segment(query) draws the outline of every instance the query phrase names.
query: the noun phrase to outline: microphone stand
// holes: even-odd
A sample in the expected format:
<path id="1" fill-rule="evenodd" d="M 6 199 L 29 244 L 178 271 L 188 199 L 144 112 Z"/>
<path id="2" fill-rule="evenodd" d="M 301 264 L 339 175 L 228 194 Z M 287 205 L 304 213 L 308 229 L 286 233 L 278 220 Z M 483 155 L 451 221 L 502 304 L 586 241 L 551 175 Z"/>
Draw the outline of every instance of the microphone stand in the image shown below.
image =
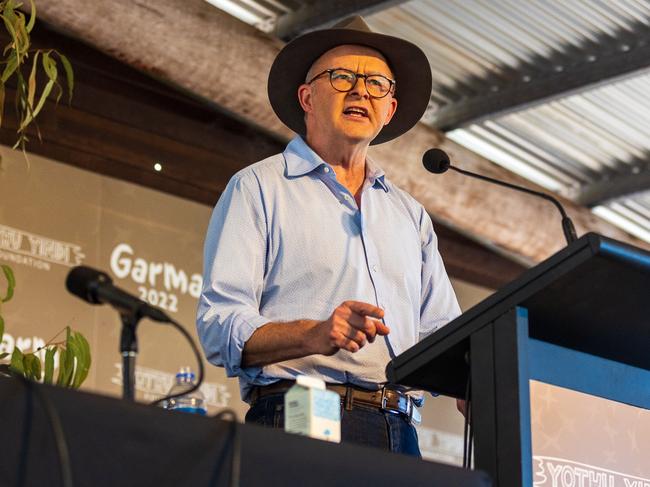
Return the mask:
<path id="1" fill-rule="evenodd" d="M 506 187 L 538 196 L 543 198 L 553 203 L 559 211 L 562 217 L 562 229 L 568 245 L 577 239 L 577 234 L 573 223 L 566 213 L 564 209 L 557 199 L 545 193 L 540 192 L 499 180 L 486 176 L 461 169 L 449 164 L 448 168 L 465 175 L 473 177 L 497 184 Z"/>
<path id="2" fill-rule="evenodd" d="M 141 317 L 138 312 L 131 310 L 121 310 L 120 315 L 122 325 L 120 341 L 120 352 L 122 356 L 122 365 L 123 399 L 131 402 L 135 402 L 135 363 L 138 351 L 136 329 Z"/>

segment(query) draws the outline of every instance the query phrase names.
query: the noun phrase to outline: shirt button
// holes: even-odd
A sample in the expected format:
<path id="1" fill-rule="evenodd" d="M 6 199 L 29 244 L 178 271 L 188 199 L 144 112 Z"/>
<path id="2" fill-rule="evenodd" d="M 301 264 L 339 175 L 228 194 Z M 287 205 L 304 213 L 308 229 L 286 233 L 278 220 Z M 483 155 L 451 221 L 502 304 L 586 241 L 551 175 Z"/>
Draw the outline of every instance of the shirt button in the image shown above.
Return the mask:
<path id="1" fill-rule="evenodd" d="M 325 173 L 329 173 L 330 170 L 329 167 L 324 166 L 322 171 Z"/>

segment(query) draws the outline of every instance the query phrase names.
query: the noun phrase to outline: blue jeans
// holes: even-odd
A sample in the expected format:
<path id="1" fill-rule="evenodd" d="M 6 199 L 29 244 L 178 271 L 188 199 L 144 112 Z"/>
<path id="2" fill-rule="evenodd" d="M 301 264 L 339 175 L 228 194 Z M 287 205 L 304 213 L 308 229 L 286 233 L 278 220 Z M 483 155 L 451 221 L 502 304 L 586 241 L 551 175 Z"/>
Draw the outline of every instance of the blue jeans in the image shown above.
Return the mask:
<path id="1" fill-rule="evenodd" d="M 383 411 L 372 407 L 355 404 L 350 412 L 341 407 L 341 441 L 345 442 L 374 447 L 397 453 L 405 454 L 421 458 L 418 442 L 417 432 L 404 416 Z M 275 428 L 284 428 L 284 394 L 265 396 L 254 403 L 246 414 L 245 422 Z"/>

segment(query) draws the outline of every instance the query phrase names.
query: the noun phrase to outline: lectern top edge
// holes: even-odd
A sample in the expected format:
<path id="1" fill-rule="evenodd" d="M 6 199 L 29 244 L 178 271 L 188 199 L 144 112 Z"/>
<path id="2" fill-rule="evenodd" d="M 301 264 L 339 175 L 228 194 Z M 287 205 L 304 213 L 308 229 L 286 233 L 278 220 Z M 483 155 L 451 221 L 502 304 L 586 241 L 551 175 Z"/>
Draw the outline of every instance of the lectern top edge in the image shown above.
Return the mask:
<path id="1" fill-rule="evenodd" d="M 626 277 L 636 273 L 636 282 L 647 283 L 650 272 L 650 252 L 594 233 L 588 233 L 539 264 L 523 273 L 520 277 L 475 306 L 441 329 L 406 351 L 391 361 L 386 370 L 389 381 L 409 385 L 408 376 L 427 364 L 442 351 L 456 347 L 456 352 L 461 353 L 459 347 L 466 348 L 467 344 L 461 345 L 473 333 L 508 310 L 519 305 L 536 305 L 544 295 L 548 301 L 561 283 L 577 274 L 585 274 L 584 269 L 603 268 L 607 266 L 626 269 L 626 274 L 617 277 L 619 287 L 627 282 Z M 589 293 L 588 287 L 594 285 L 586 275 L 581 277 L 583 285 L 580 289 L 571 289 L 575 293 L 582 293 L 581 298 Z M 593 262 L 599 262 L 597 266 L 588 261 L 597 257 Z M 611 287 L 617 288 L 613 283 L 607 283 Z M 643 293 L 637 289 L 636 294 Z M 600 294 L 607 294 L 600 290 Z"/>

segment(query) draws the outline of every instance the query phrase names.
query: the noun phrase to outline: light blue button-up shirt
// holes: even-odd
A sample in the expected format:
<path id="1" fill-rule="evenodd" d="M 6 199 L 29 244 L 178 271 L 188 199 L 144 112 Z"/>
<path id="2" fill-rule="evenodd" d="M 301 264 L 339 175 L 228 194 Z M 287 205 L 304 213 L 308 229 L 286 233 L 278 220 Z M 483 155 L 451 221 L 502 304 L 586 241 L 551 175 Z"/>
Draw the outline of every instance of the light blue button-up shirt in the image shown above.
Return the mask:
<path id="1" fill-rule="evenodd" d="M 368 159 L 359 209 L 352 194 L 338 182 L 332 167 L 322 160 L 300 137 L 295 137 L 284 152 L 247 167 L 233 176 L 215 207 L 208 229 L 204 251 L 204 282 L 197 315 L 198 332 L 208 360 L 213 364 L 224 367 L 228 375 L 239 377 L 243 400 L 247 398 L 252 385 L 267 385 L 279 379 L 292 379 L 301 374 L 319 377 L 330 383 L 349 383 L 375 390 L 386 382 L 385 368 L 388 361 L 461 313 L 437 248 L 437 241 L 429 216 L 420 204 L 385 178 L 383 171 Z M 367 344 L 355 353 L 342 350 L 331 356 L 313 355 L 260 367 L 241 367 L 243 345 L 258 328 L 270 322 L 304 319 L 326 320 L 337 306 L 347 300 L 368 302 L 383 308 L 390 334 Z"/>

